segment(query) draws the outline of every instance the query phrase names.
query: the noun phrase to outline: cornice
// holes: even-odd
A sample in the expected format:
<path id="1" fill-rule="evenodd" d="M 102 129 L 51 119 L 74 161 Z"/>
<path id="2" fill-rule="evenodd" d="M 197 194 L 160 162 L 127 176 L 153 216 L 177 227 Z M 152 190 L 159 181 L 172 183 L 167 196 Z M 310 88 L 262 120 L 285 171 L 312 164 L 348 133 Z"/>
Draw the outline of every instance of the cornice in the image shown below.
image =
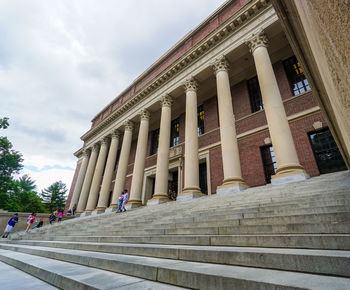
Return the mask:
<path id="1" fill-rule="evenodd" d="M 93 127 L 87 132 L 81 136 L 81 140 L 86 141 L 96 135 L 102 130 L 108 126 L 121 116 L 127 112 L 137 104 L 165 84 L 200 58 L 217 46 L 234 33 L 251 19 L 272 5 L 269 4 L 270 0 L 256 0 L 249 3 L 244 6 L 222 24 L 217 29 L 207 36 L 166 69 L 151 82 L 146 85 L 138 92 L 104 119 L 100 123 Z"/>

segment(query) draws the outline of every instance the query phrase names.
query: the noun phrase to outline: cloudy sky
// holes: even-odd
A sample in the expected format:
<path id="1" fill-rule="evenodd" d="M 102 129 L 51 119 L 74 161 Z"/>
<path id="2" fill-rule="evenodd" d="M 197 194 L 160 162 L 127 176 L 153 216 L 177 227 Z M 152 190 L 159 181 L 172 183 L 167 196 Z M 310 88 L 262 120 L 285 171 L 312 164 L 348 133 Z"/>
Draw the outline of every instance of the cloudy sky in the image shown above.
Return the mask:
<path id="1" fill-rule="evenodd" d="M 7 135 L 15 149 L 23 153 L 24 163 L 23 174 L 27 174 L 35 180 L 39 190 L 46 188 L 55 181 L 61 180 L 70 187 L 76 164 L 76 159 L 72 154 L 82 146 L 80 138 L 90 127 L 92 118 L 109 102 L 128 86 L 131 82 L 181 38 L 200 23 L 225 1 L 221 0 L 69 0 L 47 1 L 43 0 L 1 0 L 0 5 L 0 117 L 9 117 L 10 128 L 0 131 L 0 135 Z"/>

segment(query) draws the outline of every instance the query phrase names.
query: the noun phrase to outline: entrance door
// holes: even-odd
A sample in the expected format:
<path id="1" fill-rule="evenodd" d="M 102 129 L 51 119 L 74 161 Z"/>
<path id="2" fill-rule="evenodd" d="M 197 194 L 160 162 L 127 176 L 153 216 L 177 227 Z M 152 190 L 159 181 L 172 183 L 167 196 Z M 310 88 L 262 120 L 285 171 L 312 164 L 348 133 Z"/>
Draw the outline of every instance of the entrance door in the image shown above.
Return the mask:
<path id="1" fill-rule="evenodd" d="M 207 195 L 208 194 L 207 177 L 207 169 L 206 162 L 199 164 L 199 182 L 200 188 L 202 193 Z"/>
<path id="2" fill-rule="evenodd" d="M 271 176 L 275 174 L 276 172 L 277 166 L 273 148 L 272 145 L 267 145 L 269 146 L 264 146 L 259 149 L 261 149 L 261 153 L 264 169 L 266 183 L 271 183 Z"/>
<path id="3" fill-rule="evenodd" d="M 320 174 L 330 173 L 347 169 L 344 161 L 329 129 L 328 128 L 321 131 L 313 132 L 314 133 L 309 133 L 309 137 L 310 141 L 317 164 Z"/>

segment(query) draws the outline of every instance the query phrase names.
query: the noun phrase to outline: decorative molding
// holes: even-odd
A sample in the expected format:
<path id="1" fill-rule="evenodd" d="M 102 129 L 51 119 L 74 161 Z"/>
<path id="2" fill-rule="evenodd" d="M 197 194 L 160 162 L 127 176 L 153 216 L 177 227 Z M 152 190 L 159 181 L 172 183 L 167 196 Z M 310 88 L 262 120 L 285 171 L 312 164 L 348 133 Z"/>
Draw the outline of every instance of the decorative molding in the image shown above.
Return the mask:
<path id="1" fill-rule="evenodd" d="M 312 124 L 314 125 L 312 125 L 315 130 L 321 129 L 323 126 L 322 122 L 321 121 L 317 121 Z"/>
<path id="2" fill-rule="evenodd" d="M 177 156 L 182 154 L 182 146 L 175 146 L 177 147 L 173 147 L 169 148 L 169 159 L 171 159 Z"/>
<path id="3" fill-rule="evenodd" d="M 140 118 L 141 122 L 143 120 L 149 120 L 151 116 L 150 111 L 146 109 L 142 109 L 139 114 L 140 114 Z"/>
<path id="4" fill-rule="evenodd" d="M 271 137 L 268 137 L 264 139 L 264 144 L 267 145 L 271 144 L 272 142 L 270 138 Z"/>
<path id="5" fill-rule="evenodd" d="M 109 137 L 107 136 L 106 136 L 102 138 L 100 142 L 101 142 L 101 145 L 108 145 L 109 141 Z"/>
<path id="6" fill-rule="evenodd" d="M 89 148 L 85 148 L 87 149 L 84 149 L 82 154 L 84 158 L 85 158 L 89 157 L 90 153 L 90 149 Z"/>
<path id="7" fill-rule="evenodd" d="M 212 65 L 215 75 L 219 72 L 222 71 L 228 71 L 229 67 L 229 64 L 225 56 L 221 56 L 221 57 L 215 59 Z"/>
<path id="8" fill-rule="evenodd" d="M 96 142 L 92 147 L 91 152 L 97 152 L 99 148 L 99 142 Z"/>
<path id="9" fill-rule="evenodd" d="M 163 96 L 160 101 L 163 108 L 164 107 L 171 107 L 173 101 L 172 97 L 168 94 L 167 94 Z"/>
<path id="10" fill-rule="evenodd" d="M 86 141 L 93 137 L 131 109 L 135 105 L 144 99 L 161 86 L 168 82 L 177 75 L 189 66 L 228 38 L 253 18 L 262 12 L 271 7 L 270 0 L 255 0 L 245 6 L 245 8 L 238 11 L 227 20 L 219 27 L 196 45 L 161 73 L 158 77 L 153 79 L 153 81 L 145 86 L 131 98 L 115 110 L 98 124 L 93 127 L 87 132 L 81 136 L 81 140 Z M 106 106 L 96 117 L 98 116 L 108 109 Z M 111 106 L 115 100 L 114 101 L 107 106 Z"/>
<path id="11" fill-rule="evenodd" d="M 185 92 L 189 91 L 193 91 L 197 92 L 199 85 L 197 81 L 192 77 L 190 79 L 186 79 L 184 84 L 185 90 Z"/>
<path id="12" fill-rule="evenodd" d="M 132 131 L 134 128 L 134 123 L 132 121 L 128 120 L 124 122 L 124 127 L 125 131 Z"/>
<path id="13" fill-rule="evenodd" d="M 268 47 L 269 43 L 269 41 L 264 31 L 262 30 L 257 33 L 252 35 L 252 37 L 245 42 L 248 46 L 251 53 L 253 54 L 257 47 Z"/>
<path id="14" fill-rule="evenodd" d="M 120 131 L 116 129 L 116 130 L 113 131 L 111 135 L 112 139 L 113 138 L 119 139 L 121 135 L 121 132 Z"/>

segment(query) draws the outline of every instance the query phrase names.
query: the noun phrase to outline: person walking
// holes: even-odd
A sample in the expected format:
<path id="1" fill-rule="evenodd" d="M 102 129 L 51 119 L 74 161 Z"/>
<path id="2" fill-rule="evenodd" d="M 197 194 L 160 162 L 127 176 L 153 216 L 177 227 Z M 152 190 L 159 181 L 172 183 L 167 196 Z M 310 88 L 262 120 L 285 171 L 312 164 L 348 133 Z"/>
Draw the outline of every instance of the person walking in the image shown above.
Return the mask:
<path id="1" fill-rule="evenodd" d="M 2 237 L 3 238 L 7 238 L 10 233 L 15 225 L 18 221 L 18 215 L 16 212 L 9 220 L 7 224 L 3 234 Z"/>
<path id="2" fill-rule="evenodd" d="M 56 221 L 56 217 L 54 213 L 54 212 L 50 214 L 49 219 L 49 224 L 52 225 L 52 223 Z"/>
<path id="3" fill-rule="evenodd" d="M 27 225 L 26 232 L 28 232 L 31 227 L 33 223 L 37 222 L 36 215 L 36 214 L 34 211 L 32 214 L 28 216 L 27 221 Z"/>
<path id="4" fill-rule="evenodd" d="M 126 211 L 125 205 L 128 201 L 129 196 L 128 194 L 128 190 L 125 189 L 124 192 L 123 198 L 121 211 L 124 212 Z"/>
<path id="5" fill-rule="evenodd" d="M 63 217 L 63 211 L 61 210 L 58 215 L 58 222 L 61 222 Z"/>

